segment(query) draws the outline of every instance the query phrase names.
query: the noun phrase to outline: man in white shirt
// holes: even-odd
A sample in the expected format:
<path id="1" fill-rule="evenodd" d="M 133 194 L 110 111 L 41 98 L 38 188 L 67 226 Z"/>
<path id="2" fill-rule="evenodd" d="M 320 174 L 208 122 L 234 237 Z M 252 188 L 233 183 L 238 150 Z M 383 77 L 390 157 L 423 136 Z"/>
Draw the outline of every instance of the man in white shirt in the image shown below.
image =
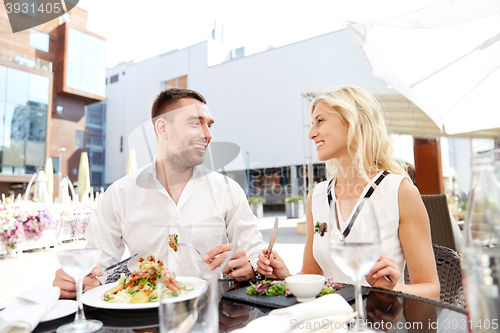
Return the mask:
<path id="1" fill-rule="evenodd" d="M 178 276 L 191 276 L 206 277 L 219 266 L 232 248 L 232 242 L 239 240 L 239 247 L 223 271 L 240 282 L 255 277 L 254 262 L 266 244 L 257 228 L 258 220 L 252 213 L 242 189 L 234 180 L 206 168 L 202 165 L 207 147 L 212 138 L 210 128 L 214 122 L 203 97 L 198 93 L 189 89 L 171 88 L 159 94 L 152 108 L 152 116 L 158 143 L 157 155 L 153 163 L 113 183 L 102 197 L 99 207 L 85 234 L 89 246 L 102 248 L 102 256 L 93 273 L 98 274 L 101 269 L 119 261 L 127 245 L 131 254 L 138 252 L 144 257 L 152 254 L 164 261 L 167 267 Z M 73 279 L 59 269 L 53 284 L 61 288 L 61 298 L 75 297 L 75 287 Z M 181 247 L 180 251 L 174 252 L 168 245 L 168 234 L 177 234 L 180 243 L 190 243 L 203 254 L 203 258 L 190 247 Z M 91 287 L 97 286 L 106 279 L 103 275 L 99 280 L 89 277 L 84 278 L 84 286 Z"/>

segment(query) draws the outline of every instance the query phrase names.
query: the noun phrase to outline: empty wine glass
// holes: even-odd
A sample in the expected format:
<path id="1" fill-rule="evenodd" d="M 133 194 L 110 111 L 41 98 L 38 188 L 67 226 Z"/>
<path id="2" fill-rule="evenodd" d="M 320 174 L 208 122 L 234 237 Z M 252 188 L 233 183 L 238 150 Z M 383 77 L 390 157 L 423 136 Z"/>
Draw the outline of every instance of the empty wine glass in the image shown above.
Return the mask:
<path id="1" fill-rule="evenodd" d="M 336 266 L 354 281 L 355 298 L 357 315 L 354 331 L 363 332 L 373 332 L 366 327 L 365 315 L 361 290 L 361 284 L 365 275 L 368 274 L 380 257 L 380 242 L 378 222 L 374 211 L 372 202 L 368 199 L 350 199 L 346 200 L 336 200 L 331 202 L 331 208 L 328 229 L 330 254 Z"/>
<path id="2" fill-rule="evenodd" d="M 74 332 L 81 332 L 85 333 L 96 332 L 103 326 L 102 322 L 95 320 L 87 320 L 84 315 L 82 301 L 81 299 L 83 286 L 83 278 L 92 271 L 92 269 L 96 266 L 101 254 L 101 250 L 92 248 L 85 248 L 83 249 L 61 249 L 56 251 L 56 255 L 63 271 L 75 280 L 77 295 L 78 308 L 73 322 L 62 326 L 57 329 L 57 333 Z"/>

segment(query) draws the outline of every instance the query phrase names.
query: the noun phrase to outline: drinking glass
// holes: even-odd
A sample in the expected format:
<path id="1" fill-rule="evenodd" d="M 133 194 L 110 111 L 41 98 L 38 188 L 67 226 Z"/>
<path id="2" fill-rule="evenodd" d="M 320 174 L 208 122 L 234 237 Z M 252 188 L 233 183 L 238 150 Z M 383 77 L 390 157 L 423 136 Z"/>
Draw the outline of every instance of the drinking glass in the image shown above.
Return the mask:
<path id="1" fill-rule="evenodd" d="M 57 258 L 64 272 L 70 276 L 75 280 L 77 295 L 78 308 L 73 322 L 62 326 L 57 329 L 57 333 L 74 332 L 81 332 L 85 333 L 96 332 L 103 326 L 102 322 L 95 320 L 87 320 L 84 315 L 82 302 L 81 298 L 83 285 L 83 278 L 92 271 L 92 270 L 96 265 L 102 252 L 98 249 L 88 248 L 82 249 L 65 249 L 57 250 L 56 253 Z"/>
<path id="2" fill-rule="evenodd" d="M 215 333 L 219 332 L 218 303 L 219 303 L 218 280 L 206 281 L 206 287 L 203 293 L 192 299 L 178 302 L 173 298 L 164 296 L 163 289 L 167 287 L 165 283 L 161 281 L 157 282 L 160 304 L 159 311 L 160 329 L 160 333 L 181 333 L 186 332 Z"/>
<path id="3" fill-rule="evenodd" d="M 361 332 L 373 332 L 366 327 L 366 319 L 361 290 L 361 284 L 365 275 L 368 274 L 380 257 L 380 242 L 378 222 L 373 207 L 372 201 L 368 199 L 349 199 L 347 200 L 336 200 L 331 202 L 329 223 L 326 235 L 328 235 L 330 253 L 335 265 L 353 280 L 354 284 L 356 309 L 357 313 L 356 321 L 354 331 Z M 344 237 L 344 231 L 352 222 L 352 227 L 350 233 Z"/>
<path id="4" fill-rule="evenodd" d="M 236 239 L 230 252 L 219 267 L 212 272 L 210 277 L 202 283 L 203 288 L 193 290 L 196 297 L 190 300 L 177 302 L 174 298 L 166 297 L 163 291 L 167 286 L 161 278 L 157 283 L 158 293 L 160 302 L 159 311 L 160 333 L 185 333 L 190 332 L 211 333 L 215 333 L 219 332 L 219 310 L 218 306 L 220 298 L 218 290 L 218 279 L 221 273 L 233 256 L 240 243 Z"/>

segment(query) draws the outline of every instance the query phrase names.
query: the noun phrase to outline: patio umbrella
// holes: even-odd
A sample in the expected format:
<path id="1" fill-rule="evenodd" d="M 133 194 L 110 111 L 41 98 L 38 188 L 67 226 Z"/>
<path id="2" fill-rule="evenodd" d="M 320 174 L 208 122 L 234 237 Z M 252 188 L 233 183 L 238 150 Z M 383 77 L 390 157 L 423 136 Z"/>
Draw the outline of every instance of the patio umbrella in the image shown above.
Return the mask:
<path id="1" fill-rule="evenodd" d="M 136 154 L 134 149 L 130 149 L 128 155 L 128 159 L 126 169 L 126 173 L 127 175 L 133 172 L 137 169 L 137 165 Z"/>
<path id="2" fill-rule="evenodd" d="M 49 157 L 46 159 L 44 171 L 47 178 L 47 182 L 48 194 L 49 198 L 53 203 L 53 189 L 54 185 L 53 176 L 53 166 L 52 159 L 53 158 Z"/>
<path id="3" fill-rule="evenodd" d="M 363 50 L 370 64 L 374 76 L 401 93 L 421 109 L 446 133 L 453 134 L 500 127 L 500 101 L 497 97 L 500 80 L 500 1 L 492 0 L 457 0 L 453 1 L 421 0 L 402 1 L 384 0 L 357 0 L 358 8 L 363 10 L 359 19 L 346 22 L 350 31 Z"/>
<path id="4" fill-rule="evenodd" d="M 78 187 L 77 189 L 79 194 L 80 200 L 80 202 L 83 202 L 86 197 L 88 196 L 90 189 L 89 166 L 88 157 L 87 152 L 82 152 L 81 155 L 78 173 Z"/>

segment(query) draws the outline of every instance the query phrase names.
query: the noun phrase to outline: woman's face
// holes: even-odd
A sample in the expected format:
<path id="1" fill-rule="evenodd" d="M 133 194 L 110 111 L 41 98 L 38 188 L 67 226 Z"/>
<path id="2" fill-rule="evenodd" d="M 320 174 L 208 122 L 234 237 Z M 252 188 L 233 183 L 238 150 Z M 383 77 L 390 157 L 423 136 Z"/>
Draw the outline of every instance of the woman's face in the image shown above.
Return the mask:
<path id="1" fill-rule="evenodd" d="M 340 159 L 348 157 L 347 144 L 347 138 L 348 126 L 343 123 L 340 115 L 336 112 L 327 111 L 321 101 L 315 108 L 312 115 L 312 127 L 309 134 L 309 138 L 314 141 L 319 161 L 326 161 L 333 158 Z"/>

